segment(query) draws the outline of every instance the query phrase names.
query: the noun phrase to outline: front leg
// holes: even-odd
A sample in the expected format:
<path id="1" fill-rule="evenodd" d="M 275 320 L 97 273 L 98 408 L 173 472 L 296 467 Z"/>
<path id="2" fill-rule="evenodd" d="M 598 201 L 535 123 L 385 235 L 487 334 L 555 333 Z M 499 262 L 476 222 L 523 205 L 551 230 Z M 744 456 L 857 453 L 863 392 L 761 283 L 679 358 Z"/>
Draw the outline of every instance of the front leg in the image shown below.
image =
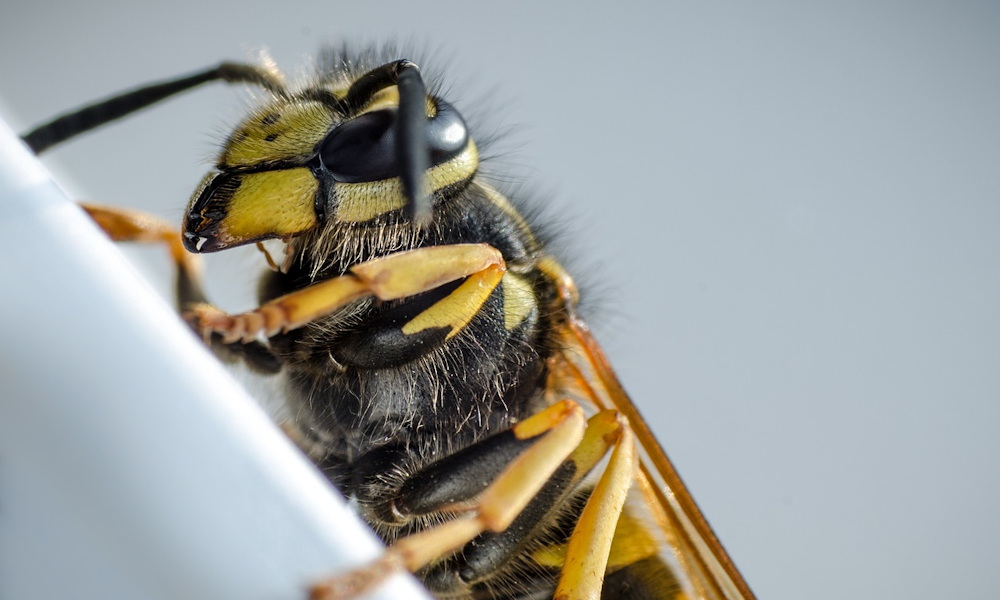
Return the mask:
<path id="1" fill-rule="evenodd" d="M 423 331 L 444 327 L 448 328 L 448 339 L 458 333 L 476 314 L 499 283 L 507 269 L 499 251 L 485 244 L 458 244 L 426 247 L 392 254 L 355 265 L 345 275 L 318 282 L 270 301 L 254 310 L 231 316 L 210 305 L 198 303 L 189 309 L 188 319 L 207 336 L 213 333 L 221 334 L 225 343 L 248 342 L 262 334 L 268 337 L 297 328 L 330 314 L 352 302 L 368 297 L 386 301 L 404 298 L 435 289 L 445 284 L 465 278 L 459 287 L 408 322 L 401 331 L 407 335 L 416 335 Z"/>
<path id="2" fill-rule="evenodd" d="M 201 281 L 202 272 L 200 257 L 189 253 L 184 248 L 179 229 L 157 216 L 131 209 L 80 203 L 81 207 L 114 242 L 131 242 L 166 245 L 177 270 L 175 287 L 177 305 L 183 311 L 195 306 L 204 311 L 212 311 L 212 305 L 208 303 Z M 258 342 L 236 346 L 225 343 L 219 334 L 205 336 L 206 340 L 218 358 L 226 362 L 242 361 L 255 371 L 268 374 L 277 372 L 280 368 L 278 361 L 266 346 Z"/>

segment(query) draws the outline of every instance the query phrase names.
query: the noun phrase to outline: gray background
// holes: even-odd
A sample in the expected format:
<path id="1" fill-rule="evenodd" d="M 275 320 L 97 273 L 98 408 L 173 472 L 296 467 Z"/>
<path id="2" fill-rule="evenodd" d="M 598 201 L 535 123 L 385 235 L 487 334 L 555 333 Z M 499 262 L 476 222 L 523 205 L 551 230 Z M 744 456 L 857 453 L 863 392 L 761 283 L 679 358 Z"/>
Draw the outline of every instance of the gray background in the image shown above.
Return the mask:
<path id="1" fill-rule="evenodd" d="M 565 254 L 589 292 L 594 323 L 620 374 L 747 580 L 761 598 L 992 597 L 1000 594 L 994 547 L 1000 531 L 996 428 L 1000 415 L 1000 273 L 1000 202 L 1000 6 L 986 2 L 698 3 L 475 4 L 454 2 L 176 3 L 35 4 L 4 7 L 0 27 L 0 108 L 18 131 L 71 106 L 147 81 L 193 70 L 221 59 L 243 59 L 264 48 L 294 74 L 323 42 L 409 40 L 430 52 L 461 110 L 486 114 L 487 130 L 515 130 L 502 159 L 566 230 Z M 48 161 L 76 198 L 148 208 L 177 221 L 221 136 L 249 103 L 243 90 L 218 87 L 202 90 L 51 154 Z M 213 293 L 230 309 L 248 306 L 255 254 L 209 262 Z M 133 253 L 158 287 L 169 288 L 160 251 Z"/>

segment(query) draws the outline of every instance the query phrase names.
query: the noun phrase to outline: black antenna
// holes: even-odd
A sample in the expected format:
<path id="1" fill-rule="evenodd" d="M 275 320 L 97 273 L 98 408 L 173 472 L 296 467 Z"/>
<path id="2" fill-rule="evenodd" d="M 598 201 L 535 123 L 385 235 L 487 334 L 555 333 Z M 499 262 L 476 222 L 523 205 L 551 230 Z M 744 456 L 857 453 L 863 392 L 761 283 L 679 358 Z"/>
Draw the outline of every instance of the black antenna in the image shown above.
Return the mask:
<path id="1" fill-rule="evenodd" d="M 395 84 L 399 92 L 399 102 L 395 151 L 404 195 L 406 199 L 411 220 L 419 226 L 425 226 L 432 218 L 432 206 L 425 182 L 426 173 L 430 166 L 427 132 L 426 88 L 417 65 L 410 60 L 399 60 L 379 67 L 365 74 L 351 86 L 343 101 L 350 109 L 357 110 L 370 100 L 376 92 Z"/>
<path id="2" fill-rule="evenodd" d="M 247 64 L 225 62 L 213 68 L 190 75 L 149 85 L 102 100 L 78 110 L 61 116 L 36 128 L 21 138 L 37 154 L 74 137 L 204 83 L 220 80 L 232 83 L 249 83 L 258 85 L 273 92 L 284 94 L 284 85 L 279 76 L 259 66 Z"/>

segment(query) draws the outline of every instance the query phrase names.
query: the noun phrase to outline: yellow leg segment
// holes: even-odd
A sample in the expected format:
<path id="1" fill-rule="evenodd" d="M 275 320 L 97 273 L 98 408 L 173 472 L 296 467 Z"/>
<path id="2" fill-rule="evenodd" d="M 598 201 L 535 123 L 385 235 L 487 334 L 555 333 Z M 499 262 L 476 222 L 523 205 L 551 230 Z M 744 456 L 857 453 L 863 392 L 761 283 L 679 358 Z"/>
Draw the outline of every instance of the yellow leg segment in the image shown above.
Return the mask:
<path id="1" fill-rule="evenodd" d="M 385 301 L 403 298 L 425 292 L 459 279 L 470 277 L 458 290 L 417 316 L 415 320 L 446 306 L 444 313 L 428 315 L 419 327 L 447 325 L 453 326 L 452 335 L 466 325 L 499 282 L 505 270 L 505 263 L 498 250 L 484 244 L 458 244 L 422 248 L 392 254 L 353 266 L 347 274 L 314 284 L 271 301 L 252 311 L 235 315 L 229 315 L 210 305 L 195 305 L 187 316 L 206 335 L 214 332 L 222 334 L 225 342 L 250 341 L 262 333 L 267 337 L 294 329 L 329 314 L 356 300 L 370 296 Z"/>
<path id="2" fill-rule="evenodd" d="M 611 562 L 620 565 L 629 564 L 656 551 L 641 535 L 625 535 L 629 547 L 623 548 L 620 540 L 615 548 L 616 533 L 626 498 L 636 479 L 639 466 L 634 432 L 626 415 L 619 412 L 616 408 L 605 408 L 591 420 L 607 415 L 614 415 L 616 430 L 603 435 L 603 441 L 613 443 L 614 449 L 608 464 L 579 519 L 567 546 L 541 550 L 534 555 L 537 563 L 552 566 L 562 565 L 562 574 L 555 598 L 560 600 L 600 598 L 604 576 Z M 553 357 L 549 362 L 548 393 L 577 398 L 582 402 L 600 407 L 609 406 L 600 389 L 595 389 L 591 381 L 567 355 Z M 608 447 L 594 443 L 591 451 L 595 456 L 591 460 L 600 460 Z M 586 452 L 587 438 L 577 453 Z M 588 431 L 588 439 L 595 428 L 593 423 Z"/>
<path id="3" fill-rule="evenodd" d="M 544 433 L 533 445 L 512 461 L 500 475 L 485 489 L 468 515 L 398 540 L 379 560 L 365 568 L 326 581 L 313 587 L 312 600 L 340 600 L 354 597 L 372 588 L 393 572 L 404 569 L 413 572 L 461 548 L 484 531 L 504 531 L 538 493 L 562 462 L 574 452 L 583 438 L 586 425 L 582 409 L 574 401 L 562 401 L 514 426 L 513 431 L 518 437 L 529 438 Z"/>
<path id="4" fill-rule="evenodd" d="M 114 242 L 162 243 L 166 245 L 174 261 L 192 277 L 197 276 L 200 272 L 200 262 L 197 257 L 184 250 L 179 228 L 156 216 L 134 210 L 81 203 L 81 207 Z"/>
<path id="5" fill-rule="evenodd" d="M 402 332 L 410 336 L 426 329 L 445 326 L 451 329 L 445 339 L 451 339 L 467 325 L 486 301 L 504 276 L 505 268 L 501 265 L 494 264 L 487 266 L 484 270 L 469 276 L 465 282 L 446 297 L 437 302 L 415 317 L 402 327 Z"/>
<path id="6" fill-rule="evenodd" d="M 634 482 L 637 468 L 637 459 L 632 433 L 622 417 L 615 412 L 620 427 L 616 430 L 619 436 L 607 466 L 591 495 L 576 525 L 569 541 L 560 581 L 553 600 L 599 600 L 616 528 L 629 490 Z"/>

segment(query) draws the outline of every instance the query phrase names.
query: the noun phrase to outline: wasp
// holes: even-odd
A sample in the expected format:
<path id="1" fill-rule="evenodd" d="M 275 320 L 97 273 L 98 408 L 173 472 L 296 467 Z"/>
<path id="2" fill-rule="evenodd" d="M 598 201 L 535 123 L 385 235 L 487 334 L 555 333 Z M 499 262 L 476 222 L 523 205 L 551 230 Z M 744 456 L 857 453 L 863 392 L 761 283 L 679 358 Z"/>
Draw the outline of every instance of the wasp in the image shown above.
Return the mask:
<path id="1" fill-rule="evenodd" d="M 575 284 L 520 209 L 518 199 L 482 173 L 476 139 L 459 110 L 427 83 L 418 64 L 399 56 L 328 52 L 311 81 L 291 86 L 273 66 L 230 63 L 114 96 L 40 126 L 22 137 L 35 152 L 212 80 L 263 88 L 267 98 L 235 127 L 188 205 L 181 228 L 129 209 L 83 206 L 112 239 L 166 244 L 177 267 L 177 298 L 184 318 L 221 357 L 282 378 L 290 419 L 283 427 L 388 546 L 382 557 L 368 567 L 311 584 L 314 599 L 359 596 L 396 569 L 415 573 L 434 596 L 454 599 L 619 598 L 691 599 L 754 598 L 622 386 L 577 309 L 579 295 Z M 203 290 L 197 255 L 257 243 L 271 267 L 260 280 L 258 308 L 232 315 L 210 303 Z M 262 244 L 275 239 L 283 252 L 275 257 Z"/>

